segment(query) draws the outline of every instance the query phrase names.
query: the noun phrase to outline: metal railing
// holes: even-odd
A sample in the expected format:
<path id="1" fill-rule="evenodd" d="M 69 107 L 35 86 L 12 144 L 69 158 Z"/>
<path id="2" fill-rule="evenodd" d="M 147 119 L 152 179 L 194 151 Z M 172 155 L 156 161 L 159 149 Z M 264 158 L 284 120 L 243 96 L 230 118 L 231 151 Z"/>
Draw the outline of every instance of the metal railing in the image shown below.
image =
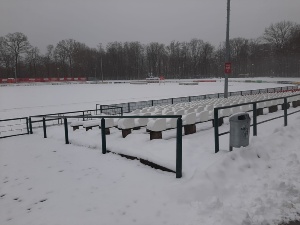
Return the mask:
<path id="1" fill-rule="evenodd" d="M 99 110 L 100 112 L 100 114 L 113 115 L 118 115 L 122 116 L 123 114 L 123 108 L 118 106 L 103 105 L 97 104 L 96 105 L 96 114 L 97 116 Z"/>
<path id="2" fill-rule="evenodd" d="M 288 122 L 288 115 L 291 115 L 300 112 L 300 110 L 295 111 L 290 113 L 287 112 L 287 110 L 290 106 L 287 99 L 295 96 L 299 96 L 300 94 L 294 94 L 296 95 L 292 95 L 284 97 L 275 98 L 257 101 L 249 103 L 243 103 L 234 105 L 219 107 L 214 108 L 214 129 L 215 149 L 215 153 L 219 152 L 219 136 L 225 135 L 230 133 L 230 131 L 219 133 L 219 115 L 218 111 L 222 109 L 231 108 L 237 107 L 245 105 L 252 105 L 252 110 L 248 110 L 253 112 L 253 122 L 250 126 L 254 127 L 253 128 L 253 136 L 257 136 L 257 125 L 281 118 L 284 118 L 284 126 L 287 126 Z M 283 115 L 279 116 L 259 122 L 257 122 L 258 111 L 257 104 L 259 103 L 266 102 L 274 100 L 278 100 L 283 98 L 284 102 L 282 105 L 283 113 Z M 300 103 L 295 105 L 300 106 Z"/>
<path id="3" fill-rule="evenodd" d="M 59 118 L 62 116 L 66 116 L 70 115 L 75 116 L 82 116 L 80 117 L 83 121 L 88 119 L 88 116 L 90 116 L 93 114 L 95 114 L 95 110 L 93 109 L 94 110 L 89 110 L 75 111 L 69 112 L 55 113 L 38 115 L 30 116 L 29 119 L 29 126 L 30 132 L 32 135 L 32 131 L 33 127 L 42 127 L 43 120 L 41 118 L 45 117 L 46 119 L 47 117 L 46 121 L 52 121 L 52 125 L 61 124 L 64 122 Z M 55 118 L 52 117 L 57 117 Z M 38 125 L 35 125 L 36 124 Z"/>
<path id="4" fill-rule="evenodd" d="M 85 118 L 94 119 L 101 119 L 101 126 L 102 148 L 102 154 L 106 154 L 107 153 L 106 142 L 105 121 L 106 118 L 160 118 L 177 118 L 176 139 L 176 178 L 181 178 L 182 176 L 182 116 L 180 115 L 157 115 L 149 116 L 151 115 L 147 116 L 89 116 Z M 54 120 L 60 119 L 64 121 L 65 140 L 65 144 L 69 144 L 68 125 L 68 119 L 72 119 L 77 118 L 79 119 L 83 117 L 81 116 L 43 116 L 41 120 L 42 120 L 43 124 L 43 132 L 44 138 L 47 138 L 47 126 L 46 121 L 49 121 L 49 119 L 56 119 Z"/>
<path id="5" fill-rule="evenodd" d="M 23 117 L 21 118 L 17 118 L 0 120 L 0 139 L 3 138 L 11 137 L 16 136 L 27 134 L 29 134 L 29 122 L 27 117 Z"/>
<path id="6" fill-rule="evenodd" d="M 195 96 L 191 96 L 174 98 L 155 100 L 151 100 L 135 102 L 122 103 L 116 104 L 107 105 L 105 106 L 114 107 L 122 107 L 123 111 L 123 113 L 129 113 L 137 109 L 141 109 L 147 107 L 157 106 L 161 105 L 174 104 L 184 102 L 198 101 L 201 100 L 215 98 L 220 98 L 224 97 L 224 93 L 214 93 L 216 94 L 211 94 Z M 285 86 L 287 87 L 268 88 L 264 89 L 252 90 L 242 91 L 230 92 L 229 91 L 228 96 L 238 96 L 251 95 L 265 93 L 271 93 L 291 90 L 298 89 L 298 86 Z M 97 103 L 96 108 L 98 104 Z"/>

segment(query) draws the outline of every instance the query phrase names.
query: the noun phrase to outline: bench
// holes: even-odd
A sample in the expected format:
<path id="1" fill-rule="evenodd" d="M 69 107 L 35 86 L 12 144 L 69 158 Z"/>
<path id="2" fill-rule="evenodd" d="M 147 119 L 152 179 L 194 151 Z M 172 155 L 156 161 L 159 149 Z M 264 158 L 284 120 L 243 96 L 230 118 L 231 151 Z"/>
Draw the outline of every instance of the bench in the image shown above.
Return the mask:
<path id="1" fill-rule="evenodd" d="M 74 132 L 76 130 L 79 129 L 80 126 L 83 126 L 84 121 L 73 121 L 70 125 L 73 129 Z"/>

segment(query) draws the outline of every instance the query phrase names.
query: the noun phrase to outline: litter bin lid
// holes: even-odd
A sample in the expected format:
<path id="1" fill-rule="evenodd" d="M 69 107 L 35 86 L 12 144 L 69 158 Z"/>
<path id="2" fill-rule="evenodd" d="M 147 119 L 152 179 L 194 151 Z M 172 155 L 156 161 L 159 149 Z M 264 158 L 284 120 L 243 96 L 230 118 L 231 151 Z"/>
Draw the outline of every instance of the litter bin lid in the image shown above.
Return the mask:
<path id="1" fill-rule="evenodd" d="M 232 115 L 229 119 L 229 121 L 237 121 L 250 119 L 250 117 L 248 113 L 247 113 L 241 112 L 243 113 L 237 113 Z"/>

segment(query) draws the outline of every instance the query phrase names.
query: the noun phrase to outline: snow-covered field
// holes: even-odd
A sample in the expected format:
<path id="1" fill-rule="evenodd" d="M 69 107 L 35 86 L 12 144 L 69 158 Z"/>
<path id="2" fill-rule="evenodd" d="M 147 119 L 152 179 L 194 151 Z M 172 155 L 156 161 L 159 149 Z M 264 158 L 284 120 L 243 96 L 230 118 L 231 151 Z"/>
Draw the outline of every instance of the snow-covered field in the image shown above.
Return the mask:
<path id="1" fill-rule="evenodd" d="M 64 145 L 64 128 L 52 126 L 47 129 L 48 139 L 43 139 L 42 129 L 35 129 L 34 134 L 4 139 L 0 139 L 0 225 L 27 225 L 47 224 L 76 225 L 86 224 L 93 225 L 136 224 L 205 225 L 220 224 L 224 225 L 277 224 L 284 221 L 300 219 L 300 166 L 299 157 L 300 113 L 288 117 L 288 127 L 283 127 L 283 118 L 258 126 L 258 137 L 250 137 L 250 146 L 228 152 L 228 134 L 220 138 L 220 152 L 214 155 L 214 138 L 211 123 L 197 124 L 197 134 L 183 136 L 183 177 L 177 180 L 174 173 L 165 172 L 143 165 L 137 160 L 130 160 L 111 153 L 101 155 L 101 132 L 97 128 L 87 132 L 83 130 L 69 131 L 71 145 Z M 167 84 L 163 85 L 95 84 L 24 86 L 10 86 L 0 87 L 0 119 L 48 113 L 88 109 L 94 109 L 96 103 L 105 104 L 206 94 L 223 91 L 223 82 L 201 84 L 194 86 L 184 86 L 176 84 Z M 175 169 L 175 150 L 176 132 L 171 130 L 163 133 L 163 140 L 149 141 L 149 135 L 143 129 L 135 131 L 124 139 L 118 129 L 111 129 L 111 135 L 107 136 L 107 148 L 112 151 L 144 158 L 171 169 Z M 283 86 L 275 83 L 249 83 L 229 82 L 229 91 L 247 90 Z M 282 115 L 282 109 L 275 113 L 261 116 L 259 120 Z M 229 130 L 227 120 L 220 131 Z"/>

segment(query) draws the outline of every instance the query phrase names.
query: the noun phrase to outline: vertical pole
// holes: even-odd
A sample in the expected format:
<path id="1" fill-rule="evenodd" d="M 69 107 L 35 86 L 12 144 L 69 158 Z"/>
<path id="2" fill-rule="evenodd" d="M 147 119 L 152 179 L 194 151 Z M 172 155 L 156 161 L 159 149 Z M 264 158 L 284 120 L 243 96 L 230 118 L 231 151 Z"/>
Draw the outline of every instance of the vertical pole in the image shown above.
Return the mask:
<path id="1" fill-rule="evenodd" d="M 29 124 L 30 134 L 33 134 L 32 127 L 32 121 L 30 116 L 29 119 Z"/>
<path id="2" fill-rule="evenodd" d="M 177 130 L 176 147 L 176 178 L 181 178 L 182 176 L 182 119 L 180 116 L 177 120 Z"/>
<path id="3" fill-rule="evenodd" d="M 288 102 L 287 104 L 287 99 L 285 96 L 284 101 L 284 126 L 287 126 L 287 110 Z"/>
<path id="4" fill-rule="evenodd" d="M 65 143 L 68 144 L 69 144 L 68 129 L 67 118 L 64 118 L 64 122 L 65 134 Z"/>
<path id="5" fill-rule="evenodd" d="M 219 149 L 219 133 L 218 118 L 218 110 L 216 107 L 214 110 L 214 128 L 215 144 L 215 153 L 218 153 Z"/>
<path id="6" fill-rule="evenodd" d="M 191 102 L 191 97 L 189 95 L 189 102 Z"/>
<path id="7" fill-rule="evenodd" d="M 230 0 L 227 0 L 227 18 L 226 35 L 226 49 L 225 62 L 229 62 L 230 58 L 230 53 L 229 36 L 229 32 L 230 16 Z M 228 96 L 228 74 L 225 74 L 225 79 L 224 94 L 224 98 L 227 98 Z"/>
<path id="8" fill-rule="evenodd" d="M 128 101 L 128 114 L 130 111 L 130 103 Z"/>
<path id="9" fill-rule="evenodd" d="M 46 129 L 46 124 L 45 117 L 43 117 L 43 126 L 44 138 L 47 138 Z"/>
<path id="10" fill-rule="evenodd" d="M 103 76 L 103 72 L 102 59 L 102 55 L 101 57 L 101 70 L 102 82 L 103 84 L 103 78 L 104 80 Z"/>
<path id="11" fill-rule="evenodd" d="M 152 104 L 152 106 L 154 106 L 154 102 L 155 101 L 151 100 Z"/>
<path id="12" fill-rule="evenodd" d="M 83 122 L 85 120 L 84 117 L 84 110 L 83 113 Z"/>
<path id="13" fill-rule="evenodd" d="M 105 120 L 103 117 L 101 120 L 101 128 L 102 144 L 102 154 L 106 154 L 106 141 L 105 126 Z"/>
<path id="14" fill-rule="evenodd" d="M 27 134 L 29 134 L 29 121 L 27 116 L 26 118 L 26 122 Z"/>
<path id="15" fill-rule="evenodd" d="M 257 136 L 257 104 L 255 103 L 253 103 L 253 136 Z"/>

